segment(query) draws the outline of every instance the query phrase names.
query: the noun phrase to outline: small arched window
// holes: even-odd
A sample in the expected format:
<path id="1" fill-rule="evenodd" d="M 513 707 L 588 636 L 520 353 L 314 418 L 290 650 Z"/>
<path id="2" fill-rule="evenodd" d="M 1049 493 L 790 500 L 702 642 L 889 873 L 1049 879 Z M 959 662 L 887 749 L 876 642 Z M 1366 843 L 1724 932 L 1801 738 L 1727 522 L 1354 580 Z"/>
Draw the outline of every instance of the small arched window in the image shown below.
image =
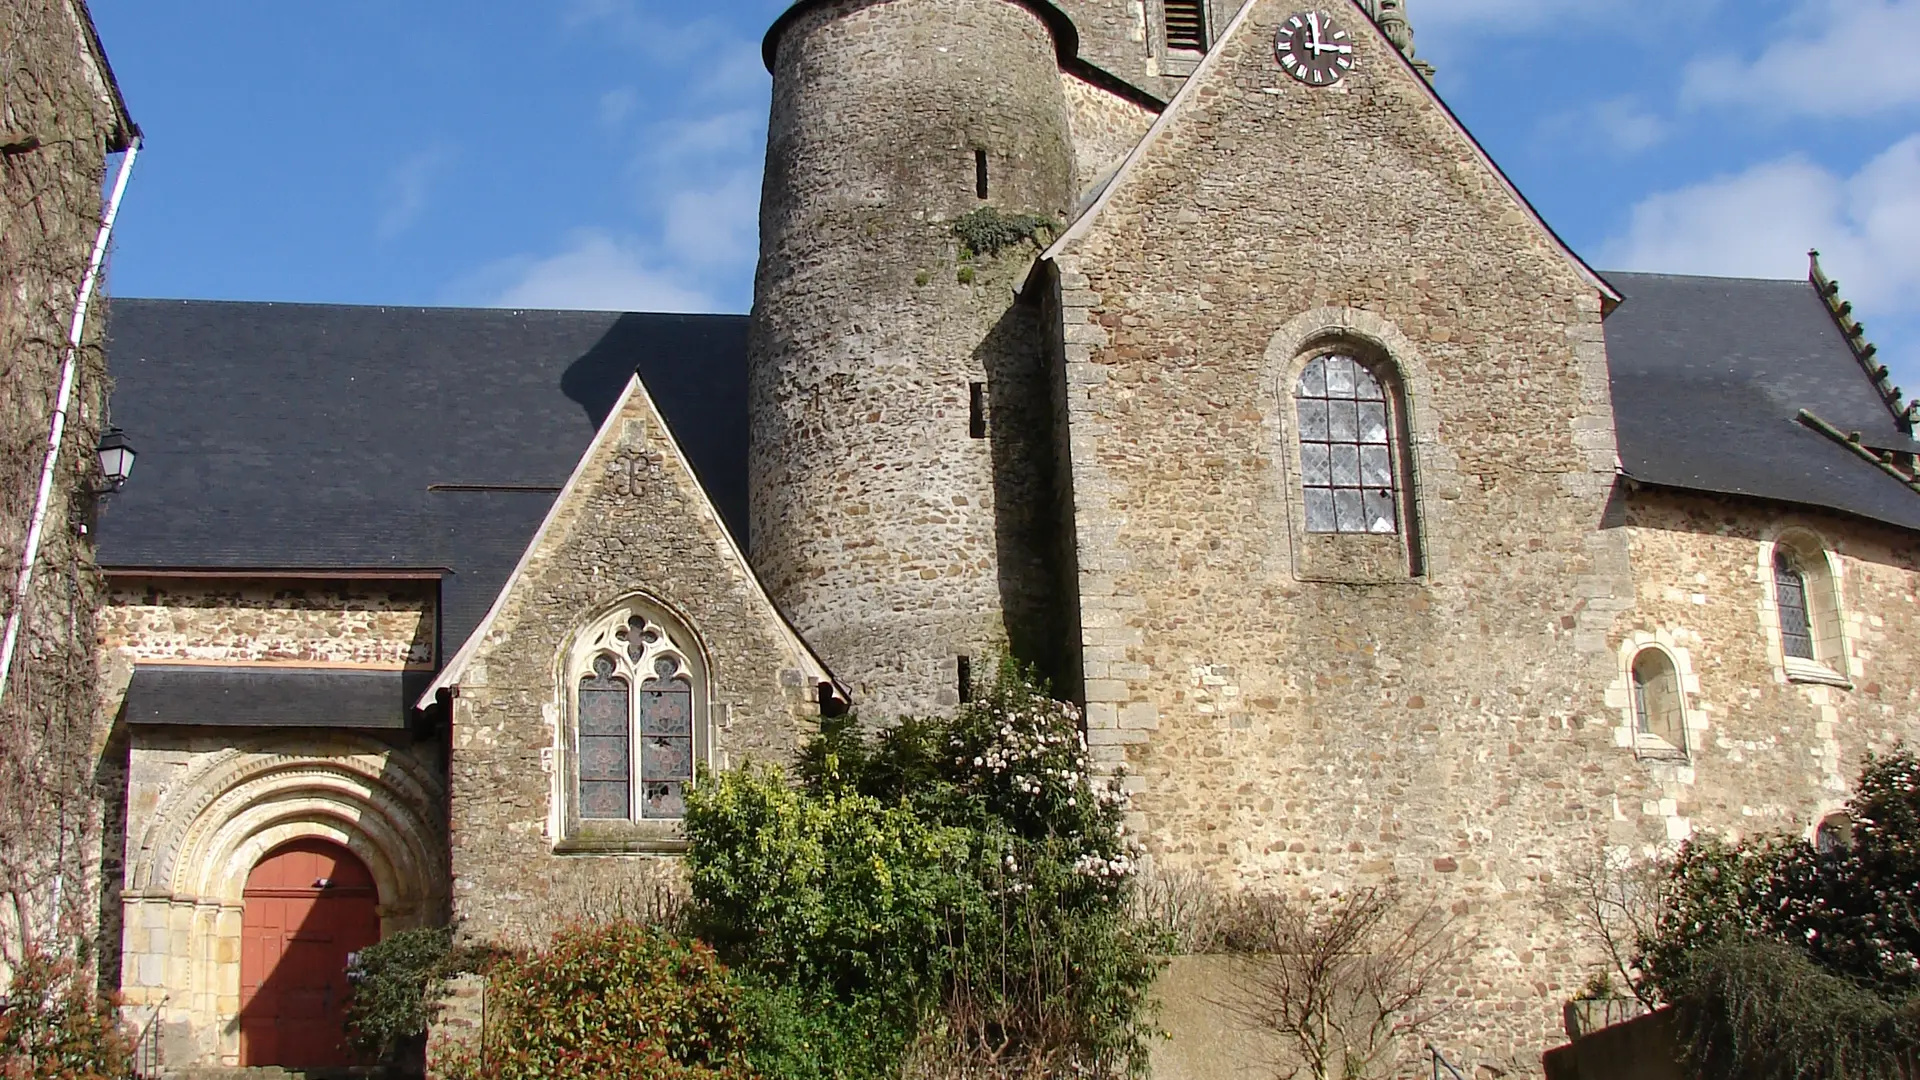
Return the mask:
<path id="1" fill-rule="evenodd" d="M 1852 821 L 1848 814 L 1842 812 L 1828 815 L 1820 821 L 1815 831 L 1815 847 L 1818 853 L 1825 855 L 1839 854 L 1852 846 Z"/>
<path id="2" fill-rule="evenodd" d="M 574 654 L 575 794 L 578 817 L 583 820 L 677 820 L 684 816 L 685 792 L 706 749 L 702 674 L 690 634 L 660 613 L 633 605 L 601 620 L 581 641 Z"/>
<path id="3" fill-rule="evenodd" d="M 1684 755 L 1688 751 L 1684 697 L 1679 675 L 1673 661 L 1663 649 L 1647 647 L 1634 656 L 1632 667 L 1632 693 L 1637 739 L 1643 749 L 1672 752 Z"/>
<path id="4" fill-rule="evenodd" d="M 1394 534 L 1401 532 L 1400 491 L 1395 402 L 1388 386 L 1368 366 L 1349 354 L 1334 352 L 1314 358 L 1304 367 L 1296 385 L 1302 486 L 1307 530 L 1311 533 Z"/>
<path id="5" fill-rule="evenodd" d="M 1848 670 L 1837 579 L 1825 546 L 1813 535 L 1796 530 L 1774 543 L 1771 555 L 1772 597 L 1782 656 L 1788 677 L 1796 680 L 1845 684 Z"/>

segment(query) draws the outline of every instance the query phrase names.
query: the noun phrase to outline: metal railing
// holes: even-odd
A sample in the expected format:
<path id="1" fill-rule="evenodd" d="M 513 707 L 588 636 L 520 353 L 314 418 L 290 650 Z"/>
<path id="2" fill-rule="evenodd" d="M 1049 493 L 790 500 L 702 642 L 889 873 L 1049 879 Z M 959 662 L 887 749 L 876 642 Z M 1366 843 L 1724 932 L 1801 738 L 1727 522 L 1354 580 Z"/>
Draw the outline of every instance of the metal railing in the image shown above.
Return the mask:
<path id="1" fill-rule="evenodd" d="M 134 1043 L 134 1076 L 139 1080 L 158 1080 L 162 1075 L 162 1064 L 159 1041 L 159 1022 L 169 998 L 163 998 L 153 1009 L 152 1014 L 141 1029 Z"/>

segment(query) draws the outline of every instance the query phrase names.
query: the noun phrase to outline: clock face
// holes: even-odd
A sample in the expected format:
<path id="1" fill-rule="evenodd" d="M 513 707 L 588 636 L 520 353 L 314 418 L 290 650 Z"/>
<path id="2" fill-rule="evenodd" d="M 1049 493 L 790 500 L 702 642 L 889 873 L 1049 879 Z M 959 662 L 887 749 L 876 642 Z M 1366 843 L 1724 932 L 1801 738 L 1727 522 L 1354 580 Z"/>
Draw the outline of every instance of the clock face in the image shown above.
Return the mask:
<path id="1" fill-rule="evenodd" d="M 1353 35 L 1324 11 L 1306 11 L 1291 15 L 1281 25 L 1276 38 L 1276 56 L 1282 68 L 1301 82 L 1314 86 L 1327 86 L 1337 83 L 1354 65 L 1355 48 Z"/>

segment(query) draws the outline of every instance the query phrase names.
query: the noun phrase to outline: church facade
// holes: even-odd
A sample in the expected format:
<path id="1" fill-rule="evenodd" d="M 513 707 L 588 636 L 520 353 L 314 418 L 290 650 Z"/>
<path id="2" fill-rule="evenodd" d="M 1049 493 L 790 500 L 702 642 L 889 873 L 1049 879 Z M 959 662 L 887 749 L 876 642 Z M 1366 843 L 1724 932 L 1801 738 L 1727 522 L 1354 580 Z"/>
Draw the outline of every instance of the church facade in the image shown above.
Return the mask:
<path id="1" fill-rule="evenodd" d="M 1436 1041 L 1462 1064 L 1528 1076 L 1599 959 L 1572 915 L 1567 878 L 1599 852 L 1644 859 L 1696 835 L 1845 829 L 1832 816 L 1865 755 L 1920 736 L 1920 501 L 1914 420 L 1831 283 L 1598 274 L 1562 243 L 1443 104 L 1393 0 L 802 0 L 766 38 L 774 89 L 755 306 L 751 317 L 369 308 L 120 299 L 109 326 L 114 420 L 141 442 L 141 473 L 101 514 L 103 668 L 128 752 L 122 979 L 129 1008 L 159 1017 L 170 1063 L 317 1065 L 332 1050 L 289 1042 L 330 1000 L 333 957 L 396 929 L 453 919 L 474 937 L 518 945 L 624 904 L 673 874 L 683 793 L 699 768 L 788 758 L 827 710 L 876 721 L 952 707 L 1002 651 L 1033 661 L 1083 710 L 1098 760 L 1126 772 L 1148 865 L 1233 888 L 1294 893 L 1388 883 L 1451 912 L 1476 945 L 1449 980 L 1458 1008 Z M 1201 1072 L 1178 1038 L 1161 1060 L 1167 1076 Z M 324 910 L 328 945 L 294 931 Z"/>

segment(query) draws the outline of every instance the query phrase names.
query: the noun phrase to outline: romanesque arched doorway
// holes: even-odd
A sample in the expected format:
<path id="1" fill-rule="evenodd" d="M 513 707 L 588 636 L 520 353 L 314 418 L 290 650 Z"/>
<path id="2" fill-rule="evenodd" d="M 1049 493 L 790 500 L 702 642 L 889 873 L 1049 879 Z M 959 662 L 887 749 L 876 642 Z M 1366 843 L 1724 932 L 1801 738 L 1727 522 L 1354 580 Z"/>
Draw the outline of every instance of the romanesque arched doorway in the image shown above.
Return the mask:
<path id="1" fill-rule="evenodd" d="M 364 863 L 345 848 L 326 840 L 310 838 L 287 843 L 264 856 L 249 874 L 245 887 L 241 942 L 240 1028 L 242 1064 L 317 1067 L 352 1065 L 353 1056 L 345 1044 L 342 1024 L 348 985 L 345 973 L 349 954 L 378 942 L 381 928 L 375 879 Z"/>

